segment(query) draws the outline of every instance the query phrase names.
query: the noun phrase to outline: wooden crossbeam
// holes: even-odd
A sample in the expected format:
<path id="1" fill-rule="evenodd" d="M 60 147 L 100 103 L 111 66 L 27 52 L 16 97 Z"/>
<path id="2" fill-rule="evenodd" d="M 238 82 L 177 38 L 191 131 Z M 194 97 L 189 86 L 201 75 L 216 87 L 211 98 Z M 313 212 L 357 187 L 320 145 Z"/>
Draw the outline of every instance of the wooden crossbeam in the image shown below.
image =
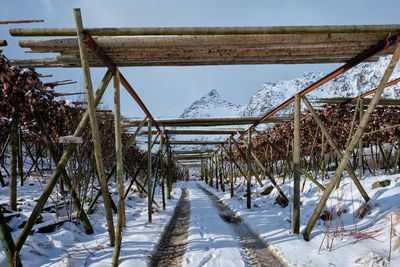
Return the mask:
<path id="1" fill-rule="evenodd" d="M 145 27 L 137 28 L 139 27 L 99 28 L 85 28 L 86 31 L 92 35 L 99 36 L 124 36 L 135 35 L 139 36 L 150 35 L 220 35 L 224 34 L 228 35 L 243 34 L 297 34 L 354 33 L 384 33 L 398 31 L 400 30 L 400 25 L 340 25 L 338 26 L 328 25 L 326 26 L 272 26 L 238 27 Z M 15 28 L 10 30 L 11 36 L 76 36 L 76 32 L 74 28 Z"/>
<path id="2" fill-rule="evenodd" d="M 169 141 L 170 145 L 219 145 L 223 143 L 225 141 L 211 140 L 171 140 Z M 156 144 L 159 144 L 159 142 L 156 142 Z"/>
<path id="3" fill-rule="evenodd" d="M 173 151 L 174 156 L 175 155 L 188 154 L 197 154 L 210 153 L 216 151 L 213 149 L 201 149 L 199 150 L 193 150 L 177 151 Z"/>
<path id="4" fill-rule="evenodd" d="M 169 135 L 219 135 L 230 134 L 244 131 L 244 129 L 242 128 L 216 128 L 214 129 L 166 129 L 164 132 Z M 147 135 L 148 131 L 143 131 L 142 130 L 141 135 Z M 157 133 L 153 129 L 152 134 L 153 134 Z"/>
<path id="5" fill-rule="evenodd" d="M 186 127 L 193 126 L 207 126 L 230 125 L 237 125 L 250 124 L 255 122 L 260 117 L 256 116 L 249 116 L 245 117 L 241 117 L 219 118 L 184 118 L 162 119 L 155 119 L 159 124 L 165 126 L 176 126 L 181 127 L 188 126 Z M 266 123 L 279 123 L 293 120 L 293 116 L 289 115 L 281 116 L 282 117 L 274 116 L 263 122 Z M 140 122 L 140 120 L 129 120 L 124 123 L 123 126 L 128 127 L 132 127 L 137 126 Z"/>

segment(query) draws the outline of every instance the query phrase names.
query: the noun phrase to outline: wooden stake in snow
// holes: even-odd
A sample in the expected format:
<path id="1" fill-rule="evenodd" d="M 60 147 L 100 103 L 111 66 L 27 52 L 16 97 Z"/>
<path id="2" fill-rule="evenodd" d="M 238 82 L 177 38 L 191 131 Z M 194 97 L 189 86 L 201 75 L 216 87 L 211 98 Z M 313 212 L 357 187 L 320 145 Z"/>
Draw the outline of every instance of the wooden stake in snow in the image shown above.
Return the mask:
<path id="1" fill-rule="evenodd" d="M 152 143 L 152 136 L 151 131 L 152 123 L 150 117 L 148 120 L 148 150 L 147 169 L 148 188 L 147 192 L 148 190 L 148 222 L 152 222 L 152 195 L 151 197 L 152 189 L 152 159 L 151 155 Z"/>
<path id="2" fill-rule="evenodd" d="M 10 191 L 10 199 L 9 201 L 10 209 L 16 211 L 17 209 L 17 169 L 18 147 L 18 103 L 16 97 L 17 96 L 13 96 L 11 100 L 12 106 L 12 120 L 11 124 L 10 143 L 11 147 L 10 158 L 10 179 L 9 183 Z"/>
<path id="3" fill-rule="evenodd" d="M 2 244 L 6 257 L 9 266 L 14 266 L 18 267 L 22 266 L 18 253 L 18 252 L 15 247 L 14 242 L 7 224 L 2 211 L 2 207 L 0 205 L 0 240 Z"/>
<path id="4" fill-rule="evenodd" d="M 102 157 L 101 144 L 100 137 L 95 108 L 93 94 L 91 78 L 90 73 L 90 68 L 88 64 L 87 53 L 85 45 L 83 39 L 83 27 L 80 9 L 74 9 L 74 14 L 75 18 L 77 35 L 81 59 L 82 69 L 84 77 L 85 86 L 89 112 L 90 121 L 94 146 L 95 157 L 99 181 L 102 189 L 103 197 L 108 195 L 108 187 L 107 182 L 104 171 L 103 156 Z M 110 242 L 110 246 L 114 246 L 115 240 L 115 236 L 113 218 L 110 199 L 106 197 L 104 197 L 104 202 L 107 224 L 109 235 Z"/>
<path id="5" fill-rule="evenodd" d="M 250 209 L 251 209 L 251 177 L 252 173 L 251 160 L 251 145 L 252 147 L 251 138 L 251 129 L 248 129 L 248 135 L 247 158 L 247 169 L 248 167 L 247 174 L 247 208 Z"/>
<path id="6" fill-rule="evenodd" d="M 122 238 L 123 234 L 123 230 L 124 206 L 124 191 L 123 168 L 122 141 L 121 133 L 121 129 L 120 100 L 120 84 L 119 73 L 118 68 L 114 75 L 114 119 L 115 137 L 116 159 L 116 170 L 118 186 L 118 206 L 117 221 L 114 252 L 112 260 L 112 266 L 118 266 L 118 261 L 121 248 Z"/>
<path id="7" fill-rule="evenodd" d="M 295 94 L 294 111 L 294 120 L 293 155 L 293 169 L 294 173 L 293 196 L 293 234 L 298 234 L 300 227 L 300 118 L 301 114 L 300 113 L 301 100 L 299 94 Z"/>

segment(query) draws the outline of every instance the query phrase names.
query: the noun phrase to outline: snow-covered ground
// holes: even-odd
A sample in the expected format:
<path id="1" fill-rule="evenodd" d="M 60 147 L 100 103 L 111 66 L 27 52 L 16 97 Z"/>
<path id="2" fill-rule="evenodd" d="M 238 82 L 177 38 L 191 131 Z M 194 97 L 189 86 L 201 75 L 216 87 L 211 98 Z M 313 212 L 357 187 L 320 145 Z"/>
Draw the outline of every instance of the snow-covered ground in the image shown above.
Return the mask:
<path id="1" fill-rule="evenodd" d="M 246 266 L 241 255 L 239 245 L 235 238 L 231 228 L 220 217 L 216 208 L 208 196 L 192 182 L 186 183 L 190 194 L 191 206 L 191 216 L 189 230 L 189 234 L 186 258 L 184 262 L 184 266 Z"/>
<path id="2" fill-rule="evenodd" d="M 347 175 L 339 188 L 333 192 L 327 204 L 326 211 L 332 212 L 334 219 L 330 222 L 319 219 L 312 232 L 309 242 L 305 241 L 301 235 L 292 235 L 291 230 L 291 217 L 292 209 L 291 205 L 283 208 L 273 202 L 278 195 L 275 188 L 269 196 L 264 196 L 260 194 L 266 186 L 260 188 L 258 184 L 253 186 L 252 209 L 246 209 L 245 184 L 241 184 L 242 180 L 236 182 L 235 197 L 231 199 L 229 192 L 216 191 L 207 186 L 214 193 L 226 204 L 239 214 L 263 239 L 270 244 L 270 249 L 275 250 L 291 266 L 400 266 L 399 248 L 400 242 L 400 209 L 398 203 L 400 203 L 400 174 L 392 175 L 387 175 L 383 175 L 363 177 L 362 183 L 371 198 L 369 204 L 372 208 L 371 212 L 363 218 L 356 218 L 360 208 L 363 203 L 361 195 Z M 322 194 L 315 185 L 307 181 L 304 191 L 301 195 L 301 227 L 299 231 L 303 231 Z M 375 181 L 390 180 L 390 185 L 386 187 L 373 189 L 371 186 Z M 287 196 L 291 198 L 291 185 L 287 182 L 280 186 Z M 264 184 L 268 185 L 268 180 L 263 180 Z M 392 250 L 389 262 L 390 246 Z M 337 210 L 342 214 L 338 216 Z"/>
<path id="3" fill-rule="evenodd" d="M 369 204 L 372 209 L 364 218 L 356 218 L 362 203 L 359 192 L 346 175 L 338 189 L 334 191 L 327 204 L 326 210 L 334 214 L 331 222 L 319 219 L 314 228 L 309 242 L 303 240 L 302 235 L 292 235 L 291 230 L 292 205 L 283 208 L 273 202 L 278 195 L 275 189 L 267 196 L 259 194 L 270 184 L 267 180 L 263 180 L 265 187 L 253 184 L 252 209 L 246 209 L 245 185 L 241 179 L 237 180 L 234 198 L 230 198 L 229 192 L 217 191 L 201 182 L 198 182 L 218 196 L 227 205 L 240 215 L 245 222 L 252 227 L 279 257 L 290 266 L 400 266 L 399 248 L 400 244 L 400 174 L 375 176 L 364 176 L 361 182 L 371 198 Z M 191 212 L 187 248 L 183 265 L 188 266 L 247 266 L 240 245 L 228 223 L 222 220 L 217 209 L 207 195 L 196 186 L 195 182 L 179 182 L 174 187 L 172 199 L 167 202 L 167 211 L 157 210 L 153 217 L 153 223 L 147 223 L 147 199 L 131 193 L 126 203 L 127 216 L 120 259 L 120 266 L 147 266 L 150 256 L 171 216 L 181 193 L 180 188 L 186 187 L 190 195 Z M 99 206 L 94 213 L 89 216 L 95 231 L 93 235 L 86 235 L 81 225 L 67 222 L 50 233 L 35 233 L 29 237 L 20 254 L 24 266 L 110 266 L 114 248 L 108 246 L 108 234 L 105 226 L 106 222 L 103 207 Z M 15 241 L 22 230 L 18 227 L 31 211 L 46 182 L 31 176 L 23 187 L 18 187 L 19 206 L 22 210 L 21 217 L 12 219 L 9 223 Z M 304 229 L 322 193 L 316 186 L 307 181 L 301 196 L 301 231 Z M 0 189 L 0 203 L 7 203 L 9 191 L 7 187 Z M 287 181 L 280 187 L 291 200 L 291 183 Z M 389 180 L 390 186 L 372 189 L 373 182 Z M 54 213 L 42 213 L 43 221 L 48 222 L 54 220 Z M 7 266 L 3 250 L 0 254 L 0 266 Z M 116 201 L 116 191 L 112 189 L 112 195 Z M 64 207 L 60 212 L 60 216 L 65 216 Z M 160 203 L 160 191 L 155 200 Z M 52 199 L 56 200 L 57 196 L 53 194 Z"/>
<path id="4" fill-rule="evenodd" d="M 80 224 L 76 225 L 68 221 L 51 233 L 35 233 L 29 236 L 20 253 L 23 266 L 111 266 L 111 262 L 114 248 L 108 245 L 108 235 L 104 209 L 102 205 L 97 207 L 93 214 L 88 215 L 94 229 L 94 234 L 87 235 Z M 120 257 L 120 266 L 147 266 L 149 258 L 165 226 L 172 215 L 175 206 L 182 192 L 178 186 L 173 189 L 171 200 L 167 200 L 166 211 L 157 210 L 153 217 L 153 223 L 147 223 L 147 199 L 140 197 L 136 194 L 129 194 L 126 203 L 126 226 L 123 236 L 123 242 Z M 23 212 L 20 218 L 14 218 L 8 223 L 12 230 L 13 239 L 16 240 L 22 230 L 18 227 L 29 215 L 35 204 L 34 200 L 39 197 L 46 182 L 30 176 L 23 187 L 18 186 L 18 203 Z M 0 204 L 8 203 L 9 188 L 0 188 Z M 55 218 L 53 213 L 42 213 L 43 221 L 52 222 Z M 8 266 L 3 249 L 0 255 L 0 266 Z M 116 189 L 109 188 L 116 204 L 117 202 L 117 193 Z M 155 200 L 161 205 L 161 195 L 158 191 Z M 52 199 L 56 199 L 55 193 Z M 53 203 L 49 199 L 48 204 Z M 59 212 L 63 214 L 63 209 Z"/>

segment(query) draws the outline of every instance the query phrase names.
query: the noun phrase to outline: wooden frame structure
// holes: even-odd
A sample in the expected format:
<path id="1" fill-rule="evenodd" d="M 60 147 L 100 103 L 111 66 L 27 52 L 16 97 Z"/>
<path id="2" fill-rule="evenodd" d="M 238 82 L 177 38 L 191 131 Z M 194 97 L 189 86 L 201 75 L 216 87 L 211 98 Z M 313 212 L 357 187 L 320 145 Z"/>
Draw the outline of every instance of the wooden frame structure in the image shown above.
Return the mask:
<path id="1" fill-rule="evenodd" d="M 185 161 L 187 166 L 200 166 L 202 178 L 213 187 L 214 176 L 216 187 L 225 190 L 224 182 L 229 176 L 231 196 L 233 195 L 234 168 L 247 179 L 247 207 L 251 209 L 251 178 L 253 174 L 258 183 L 262 185 L 257 169 L 252 166 L 253 160 L 280 194 L 284 205 L 288 205 L 288 200 L 271 174 L 264 168 L 252 150 L 251 133 L 259 134 L 255 129 L 260 123 L 276 123 L 290 120 L 294 117 L 277 117 L 273 115 L 295 101 L 295 119 L 293 160 L 287 159 L 293 164 L 294 176 L 294 212 L 293 233 L 299 233 L 300 217 L 300 172 L 325 191 L 303 234 L 304 238 L 308 240 L 313 227 L 329 196 L 347 165 L 350 155 L 358 144 L 370 116 L 380 98 L 400 55 L 399 37 L 400 25 L 324 26 L 265 27 L 165 28 L 84 28 L 79 8 L 74 10 L 76 28 L 50 29 L 37 28 L 9 30 L 13 36 L 78 36 L 75 38 L 21 39 L 19 43 L 21 47 L 29 48 L 28 52 L 54 52 L 60 54 L 55 58 L 11 60 L 12 64 L 17 64 L 24 67 L 83 67 L 88 108 L 73 136 L 80 136 L 89 122 L 93 133 L 97 168 L 103 196 L 108 196 L 107 181 L 102 164 L 103 160 L 96 131 L 97 127 L 95 109 L 112 77 L 114 77 L 116 151 L 117 157 L 116 168 L 118 176 L 118 215 L 116 233 L 112 222 L 111 204 L 104 197 L 111 246 L 115 244 L 113 266 L 117 266 L 122 239 L 124 210 L 123 202 L 129 189 L 124 190 L 121 185 L 123 165 L 122 159 L 126 150 L 122 148 L 120 136 L 122 127 L 138 127 L 132 139 L 125 147 L 129 147 L 139 133 L 141 128 L 147 120 L 148 150 L 147 154 L 148 184 L 148 215 L 151 223 L 152 202 L 151 150 L 154 144 L 159 144 L 159 155 L 164 156 L 164 146 L 167 160 L 166 177 L 162 177 L 163 206 L 165 210 L 164 182 L 166 185 L 166 195 L 169 199 L 172 188 L 171 165 L 172 160 Z M 142 101 L 117 68 L 124 66 L 181 66 L 204 65 L 328 63 L 345 63 L 344 65 L 306 88 L 262 117 L 239 118 L 187 119 L 155 120 Z M 302 98 L 312 113 L 312 107 L 305 95 L 363 61 L 376 60 L 379 55 L 394 55 L 374 95 L 362 117 L 361 122 L 343 154 L 339 155 L 340 163 L 333 178 L 326 188 L 300 168 L 299 129 L 300 114 L 299 107 Z M 6 255 L 9 250 L 14 256 L 18 254 L 57 181 L 60 177 L 75 147 L 74 143 L 70 144 L 59 159 L 57 166 L 14 247 L 13 241 L 7 243 Z M 225 141 L 208 142 L 220 146 L 211 155 L 209 150 L 194 150 L 190 152 L 172 151 L 171 145 L 186 144 L 205 144 L 199 141 L 170 141 L 169 134 L 229 134 Z M 146 114 L 145 120 L 135 121 L 128 121 L 121 125 L 119 110 L 119 84 L 124 86 Z M 235 125 L 252 124 L 248 129 L 210 130 L 180 129 L 163 129 L 172 126 L 184 127 L 201 126 Z M 94 97 L 90 75 L 90 67 L 106 67 L 108 70 Z M 238 150 L 247 167 L 238 164 L 232 157 L 232 145 Z M 229 170 L 220 165 L 225 153 L 229 159 Z M 367 202 L 369 198 L 360 184 L 358 188 Z M 6 235 L 5 227 L 0 227 L 0 234 Z M 328 134 L 324 132 L 325 137 L 334 146 Z M 322 130 L 324 125 L 314 116 Z M 239 140 L 247 135 L 247 141 Z M 239 144 L 247 148 L 245 153 Z M 157 134 L 153 140 L 152 134 Z M 270 143 L 272 149 L 277 149 Z M 357 184 L 357 178 L 352 180 Z"/>

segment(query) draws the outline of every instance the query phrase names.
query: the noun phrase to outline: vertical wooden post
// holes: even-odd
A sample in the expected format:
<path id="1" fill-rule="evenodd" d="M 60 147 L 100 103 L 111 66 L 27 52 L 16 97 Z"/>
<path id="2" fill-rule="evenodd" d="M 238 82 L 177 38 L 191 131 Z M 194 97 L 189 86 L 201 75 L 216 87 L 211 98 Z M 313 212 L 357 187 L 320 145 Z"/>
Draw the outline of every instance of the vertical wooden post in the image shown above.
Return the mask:
<path id="1" fill-rule="evenodd" d="M 22 143 L 22 130 L 20 125 L 18 128 L 18 174 L 20 177 L 20 185 L 22 186 L 24 185 L 24 181 L 23 164 L 23 160 Z"/>
<path id="2" fill-rule="evenodd" d="M 397 42 L 395 50 L 390 62 L 384 73 L 382 78 L 373 97 L 370 102 L 367 109 L 364 114 L 355 133 L 352 138 L 344 153 L 336 170 L 328 186 L 324 192 L 305 229 L 303 236 L 305 240 L 309 240 L 309 236 L 315 224 L 329 197 L 335 186 L 339 181 L 343 171 L 348 164 L 348 161 L 351 155 L 358 143 L 359 138 L 361 137 L 367 125 L 371 115 L 375 108 L 393 71 L 399 60 L 400 56 L 400 43 Z"/>
<path id="3" fill-rule="evenodd" d="M 230 195 L 232 199 L 234 195 L 234 187 L 233 174 L 232 157 L 231 158 L 232 153 L 232 149 L 231 138 L 229 140 L 229 149 L 228 153 L 230 154 L 229 157 L 229 170 L 230 188 Z"/>
<path id="4" fill-rule="evenodd" d="M 170 139 L 166 138 L 166 142 L 167 164 L 167 199 L 171 199 L 170 185 L 171 181 L 171 156 L 170 149 L 169 140 Z"/>
<path id="5" fill-rule="evenodd" d="M 14 95 L 11 100 L 12 106 L 12 117 L 10 137 L 10 144 L 11 148 L 10 155 L 10 180 L 9 178 L 10 196 L 9 204 L 11 210 L 17 210 L 17 168 L 18 146 L 18 104 L 17 100 Z"/>
<path id="6" fill-rule="evenodd" d="M 359 175 L 359 179 L 361 180 L 363 172 L 363 142 L 362 137 L 360 137 L 358 145 L 359 146 L 358 151 L 358 159 Z M 361 121 L 363 114 L 364 109 L 363 98 L 360 97 L 359 100 L 359 106 L 360 104 L 359 113 L 359 121 Z"/>
<path id="7" fill-rule="evenodd" d="M 147 168 L 148 190 L 148 222 L 152 222 L 152 195 L 151 197 L 152 189 L 152 161 L 151 152 L 152 146 L 151 148 L 152 139 L 152 135 L 151 131 L 152 127 L 152 122 L 150 118 L 148 120 L 148 149 Z"/>
<path id="8" fill-rule="evenodd" d="M 251 149 L 252 145 L 251 140 L 251 129 L 248 129 L 248 135 L 247 158 L 247 208 L 250 209 L 251 209 L 251 177 L 252 173 L 251 162 Z"/>
<path id="9" fill-rule="evenodd" d="M 395 165 L 395 173 L 399 173 L 400 171 L 400 132 L 396 127 L 395 132 L 395 133 L 397 137 L 397 151 Z"/>
<path id="10" fill-rule="evenodd" d="M 109 194 L 107 182 L 104 171 L 104 167 L 99 130 L 97 120 L 95 107 L 89 66 L 88 61 L 86 48 L 83 39 L 84 36 L 83 31 L 83 27 L 80 9 L 75 7 L 74 12 L 76 26 L 81 62 L 84 79 L 85 86 L 88 105 L 90 122 L 92 131 L 92 135 L 94 144 L 94 148 L 96 164 L 99 179 L 102 191 L 105 209 L 108 230 L 110 242 L 110 246 L 114 246 L 115 242 L 115 235 L 112 211 L 111 208 L 111 200 L 107 197 Z"/>
<path id="11" fill-rule="evenodd" d="M 2 244 L 5 255 L 9 266 L 14 266 L 18 267 L 22 266 L 18 252 L 15 247 L 15 245 L 10 231 L 3 214 L 2 208 L 0 205 L 0 240 Z M 15 263 L 14 261 L 15 258 Z"/>
<path id="12" fill-rule="evenodd" d="M 208 174 L 209 176 L 208 167 L 208 159 L 205 159 L 204 162 L 204 170 L 205 174 L 204 172 L 205 177 L 205 181 L 204 181 L 207 185 L 208 183 Z"/>
<path id="13" fill-rule="evenodd" d="M 160 157 L 160 174 L 162 175 L 161 180 L 162 198 L 162 205 L 164 211 L 166 209 L 165 198 L 165 176 L 164 169 L 163 152 L 164 140 L 164 136 L 165 135 L 161 134 L 160 139 L 159 149 Z"/>
<path id="14" fill-rule="evenodd" d="M 213 179 L 214 173 L 213 164 L 212 155 L 210 158 L 210 173 L 209 186 L 212 187 L 213 187 Z"/>
<path id="15" fill-rule="evenodd" d="M 221 189 L 224 193 L 225 191 L 225 180 L 223 176 L 224 176 L 223 167 L 223 152 L 221 149 L 220 156 L 220 162 L 219 166 L 220 172 L 220 183 Z"/>
<path id="16" fill-rule="evenodd" d="M 294 132 L 293 139 L 294 137 L 293 148 L 293 166 L 294 174 L 293 195 L 293 234 L 298 234 L 300 227 L 300 122 L 301 110 L 300 112 L 301 103 L 299 94 L 295 94 L 294 111 Z"/>
<path id="17" fill-rule="evenodd" d="M 118 266 L 118 261 L 121 248 L 122 239 L 123 233 L 124 219 L 124 192 L 123 169 L 122 141 L 121 132 L 121 126 L 120 103 L 120 85 L 119 70 L 117 69 L 114 75 L 113 82 L 114 80 L 114 119 L 115 137 L 116 159 L 116 173 L 118 185 L 118 205 L 117 220 L 115 241 L 115 245 L 114 252 L 112 260 L 112 266 Z"/>
<path id="18" fill-rule="evenodd" d="M 200 166 L 201 178 L 200 176 L 202 182 L 204 179 L 204 174 L 203 169 L 204 165 L 203 167 L 204 163 L 203 165 L 204 162 L 202 158 L 201 161 L 201 165 Z"/>
<path id="19" fill-rule="evenodd" d="M 218 158 L 218 154 L 216 152 L 214 155 L 215 172 L 216 182 L 215 181 L 216 186 L 216 190 L 220 189 L 219 188 L 218 184 L 219 182 L 218 176 L 219 172 L 218 164 L 219 166 L 218 160 L 219 162 Z"/>

